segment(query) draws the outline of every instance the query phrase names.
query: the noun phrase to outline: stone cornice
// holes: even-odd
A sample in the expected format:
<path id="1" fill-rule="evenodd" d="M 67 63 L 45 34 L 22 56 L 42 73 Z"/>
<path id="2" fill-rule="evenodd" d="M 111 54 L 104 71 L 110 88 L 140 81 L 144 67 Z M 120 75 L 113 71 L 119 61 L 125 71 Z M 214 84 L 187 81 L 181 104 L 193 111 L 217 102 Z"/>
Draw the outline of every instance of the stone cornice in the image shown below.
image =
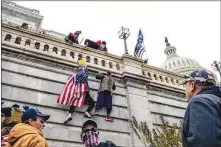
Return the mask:
<path id="1" fill-rule="evenodd" d="M 93 63 L 88 63 L 89 69 L 94 72 L 103 71 L 107 71 L 112 70 L 114 74 L 114 77 L 121 79 L 125 79 L 129 78 L 134 80 L 138 82 L 144 83 L 146 84 L 150 82 L 153 85 L 160 87 L 167 87 L 171 90 L 177 89 L 179 91 L 183 91 L 182 87 L 172 84 L 157 80 L 152 80 L 152 78 L 144 75 L 143 76 L 141 70 L 145 70 L 148 72 L 152 72 L 152 74 L 162 74 L 164 75 L 168 73 L 169 77 L 173 76 L 179 80 L 182 78 L 180 75 L 155 67 L 148 65 L 143 65 L 143 60 L 134 57 L 130 55 L 125 55 L 121 57 L 114 55 L 105 53 L 101 51 L 94 50 L 77 44 L 71 45 L 61 40 L 46 36 L 38 33 L 23 29 L 17 28 L 10 26 L 2 24 L 2 33 L 6 35 L 7 34 L 11 34 L 16 37 L 17 36 L 24 37 L 23 41 L 30 38 L 34 40 L 34 42 L 43 42 L 43 45 L 48 43 L 52 47 L 54 46 L 60 48 L 60 52 L 63 48 L 69 52 L 73 50 L 77 54 L 81 53 L 82 54 L 88 55 L 94 58 L 101 58 L 98 60 L 108 60 L 111 62 L 120 64 L 120 70 L 113 69 L 113 70 L 108 67 L 105 67 L 100 65 L 96 65 Z M 77 66 L 77 59 L 66 56 L 57 55 L 50 52 L 46 52 L 42 50 L 37 50 L 33 47 L 28 47 L 21 44 L 19 45 L 12 42 L 5 41 L 2 38 L 2 49 L 7 50 L 10 52 L 17 52 L 26 56 L 30 56 L 33 58 L 41 59 L 44 63 L 44 61 L 50 62 L 54 62 L 58 64 L 74 68 L 78 67 Z M 134 72 L 133 70 L 137 70 Z"/>

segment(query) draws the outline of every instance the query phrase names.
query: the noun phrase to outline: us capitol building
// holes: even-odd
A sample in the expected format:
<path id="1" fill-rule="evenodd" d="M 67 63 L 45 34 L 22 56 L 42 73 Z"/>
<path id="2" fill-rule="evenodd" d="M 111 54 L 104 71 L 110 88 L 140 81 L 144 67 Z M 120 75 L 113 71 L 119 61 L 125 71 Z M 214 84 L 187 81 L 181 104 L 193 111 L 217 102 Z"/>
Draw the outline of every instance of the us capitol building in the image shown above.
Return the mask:
<path id="1" fill-rule="evenodd" d="M 106 111 L 102 108 L 100 115 L 93 118 L 98 124 L 101 136 L 101 141 L 110 140 L 122 147 L 136 146 L 143 146 L 130 127 L 129 121 L 132 116 L 136 117 L 138 121 L 147 121 L 150 128 L 161 125 L 159 117 L 161 114 L 169 124 L 178 123 L 183 118 L 187 104 L 185 98 L 184 87 L 179 84 L 184 74 L 188 74 L 197 69 L 204 69 L 199 63 L 192 59 L 184 57 L 178 56 L 176 52 L 176 48 L 167 41 L 167 46 L 164 51 L 167 57 L 167 59 L 160 68 L 145 64 L 142 59 L 136 58 L 130 55 L 117 56 L 112 54 L 106 54 L 102 51 L 90 49 L 78 44 L 70 45 L 64 41 L 64 34 L 49 30 L 42 29 L 43 18 L 38 10 L 31 9 L 20 6 L 15 3 L 6 1 L 2 1 L 2 36 L 1 40 L 2 66 L 2 101 L 5 102 L 4 106 L 10 106 L 15 103 L 19 104 L 20 106 L 27 105 L 38 108 L 42 111 L 51 115 L 44 130 L 44 135 L 48 142 L 50 147 L 61 147 L 65 146 L 70 147 L 83 146 L 79 135 L 81 130 L 82 123 L 87 120 L 83 114 L 86 108 L 80 109 L 76 109 L 77 112 L 73 113 L 73 119 L 68 126 L 62 125 L 68 113 L 68 107 L 59 105 L 56 102 L 58 96 L 63 89 L 69 77 L 78 67 L 77 62 L 78 56 L 82 55 L 88 65 L 89 71 L 89 85 L 91 89 L 90 94 L 95 100 L 99 86 L 99 81 L 94 78 L 98 71 L 113 71 L 117 88 L 113 95 L 113 110 L 111 115 L 114 117 L 114 122 L 106 122 L 104 119 Z M 27 23 L 30 27 L 24 28 L 20 27 L 23 23 Z"/>

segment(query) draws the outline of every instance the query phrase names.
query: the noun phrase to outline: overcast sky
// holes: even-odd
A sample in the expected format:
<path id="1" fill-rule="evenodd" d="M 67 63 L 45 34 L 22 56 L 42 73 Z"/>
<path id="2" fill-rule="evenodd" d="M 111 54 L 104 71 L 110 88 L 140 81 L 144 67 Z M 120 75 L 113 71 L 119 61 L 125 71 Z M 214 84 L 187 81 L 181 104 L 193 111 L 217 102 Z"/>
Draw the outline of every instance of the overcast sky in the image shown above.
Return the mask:
<path id="1" fill-rule="evenodd" d="M 177 55 L 192 58 L 208 69 L 212 71 L 211 64 L 214 60 L 220 61 L 220 1 L 211 2 L 207 1 L 195 2 L 187 1 L 183 2 L 179 1 L 169 2 L 155 2 L 141 1 L 139 2 L 133 1 L 112 2 L 108 1 L 104 2 L 68 1 L 50 1 L 46 2 L 42 1 L 24 1 L 22 2 L 16 1 L 17 4 L 30 8 L 39 10 L 44 19 L 42 24 L 42 28 L 52 30 L 66 34 L 80 29 L 82 33 L 79 40 L 86 38 L 96 41 L 97 40 L 105 40 L 110 53 L 111 53 L 121 56 L 124 52 L 124 42 L 118 38 L 118 32 L 121 26 L 128 27 L 131 33 L 127 41 L 128 49 L 130 54 L 133 55 L 133 53 L 137 38 L 139 29 L 140 27 L 144 35 L 144 42 L 149 60 L 149 64 L 155 66 L 160 67 L 166 59 L 164 52 L 165 47 L 164 38 L 167 35 L 170 45 L 177 47 Z M 214 72 L 214 73 L 219 77 L 218 73 Z"/>

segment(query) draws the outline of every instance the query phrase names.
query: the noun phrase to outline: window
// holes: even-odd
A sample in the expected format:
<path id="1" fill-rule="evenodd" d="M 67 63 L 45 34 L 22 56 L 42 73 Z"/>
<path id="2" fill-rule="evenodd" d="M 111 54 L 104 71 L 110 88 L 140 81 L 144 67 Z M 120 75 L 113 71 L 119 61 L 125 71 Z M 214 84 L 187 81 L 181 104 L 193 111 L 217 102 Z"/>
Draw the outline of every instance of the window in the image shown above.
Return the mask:
<path id="1" fill-rule="evenodd" d="M 154 76 L 155 80 L 157 80 L 157 77 L 155 73 Z"/>
<path id="2" fill-rule="evenodd" d="M 70 52 L 70 55 L 73 59 L 74 57 L 74 52 Z"/>
<path id="3" fill-rule="evenodd" d="M 62 56 L 66 56 L 66 50 L 62 49 L 61 54 Z"/>
<path id="4" fill-rule="evenodd" d="M 117 70 L 120 70 L 120 66 L 117 62 L 116 66 Z"/>
<path id="5" fill-rule="evenodd" d="M 113 63 L 111 62 L 109 62 L 109 67 L 112 68 L 113 68 Z"/>
<path id="6" fill-rule="evenodd" d="M 44 47 L 43 51 L 47 51 L 48 53 L 49 47 L 48 45 L 44 45 Z"/>
<path id="7" fill-rule="evenodd" d="M 148 71 L 148 76 L 151 77 L 151 75 Z"/>
<path id="8" fill-rule="evenodd" d="M 105 61 L 103 60 L 101 62 L 103 67 L 104 65 L 105 67 Z"/>
<path id="9" fill-rule="evenodd" d="M 5 41 L 10 41 L 11 39 L 11 35 L 9 34 L 7 34 L 5 38 Z"/>
<path id="10" fill-rule="evenodd" d="M 78 60 L 82 60 L 83 59 L 83 55 L 82 54 L 78 54 Z"/>
<path id="11" fill-rule="evenodd" d="M 98 59 L 96 58 L 94 58 L 94 64 L 98 65 Z"/>
<path id="12" fill-rule="evenodd" d="M 174 80 L 172 79 L 171 78 L 171 83 L 174 84 Z"/>
<path id="13" fill-rule="evenodd" d="M 53 47 L 53 52 L 57 54 L 58 50 L 58 48 L 57 47 Z"/>
<path id="14" fill-rule="evenodd" d="M 28 39 L 25 41 L 25 46 L 30 46 L 31 41 Z"/>
<path id="15" fill-rule="evenodd" d="M 21 42 L 21 37 L 17 37 L 15 40 L 16 45 L 17 44 L 20 44 Z"/>
<path id="16" fill-rule="evenodd" d="M 146 75 L 145 71 L 142 71 L 142 73 L 145 77 Z"/>
<path id="17" fill-rule="evenodd" d="M 169 82 L 167 76 L 166 78 L 165 76 L 165 80 L 168 84 Z"/>
<path id="18" fill-rule="evenodd" d="M 161 82 L 163 82 L 163 80 L 162 76 L 158 77 L 160 78 Z"/>
<path id="19" fill-rule="evenodd" d="M 90 56 L 86 56 L 86 62 L 90 62 Z"/>
<path id="20" fill-rule="evenodd" d="M 35 48 L 38 49 L 40 48 L 40 43 L 38 42 L 35 43 Z"/>

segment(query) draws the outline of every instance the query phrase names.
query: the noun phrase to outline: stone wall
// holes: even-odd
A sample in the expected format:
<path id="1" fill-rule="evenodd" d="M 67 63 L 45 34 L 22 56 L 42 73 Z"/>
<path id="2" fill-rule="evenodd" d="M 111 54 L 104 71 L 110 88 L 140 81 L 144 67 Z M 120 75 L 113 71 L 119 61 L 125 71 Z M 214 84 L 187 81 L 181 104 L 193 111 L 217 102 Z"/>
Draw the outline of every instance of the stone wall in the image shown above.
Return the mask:
<path id="1" fill-rule="evenodd" d="M 49 143 L 49 146 L 82 146 L 80 138 L 80 130 L 83 122 L 87 120 L 82 114 L 87 108 L 77 109 L 73 115 L 73 119 L 68 126 L 62 124 L 68 113 L 68 107 L 56 104 L 56 100 L 58 96 L 63 89 L 68 77 L 77 69 L 77 58 L 79 54 L 82 54 L 88 65 L 89 71 L 89 85 L 91 89 L 90 94 L 96 101 L 97 90 L 99 86 L 99 80 L 95 80 L 95 75 L 99 70 L 106 71 L 111 70 L 114 74 L 117 88 L 113 96 L 113 110 L 111 115 L 114 117 L 114 122 L 106 122 L 104 118 L 107 110 L 102 109 L 100 115 L 93 118 L 98 124 L 102 141 L 109 140 L 113 141 L 119 146 L 129 147 L 130 146 L 143 146 L 142 144 L 131 130 L 129 120 L 134 115 L 140 121 L 147 121 L 150 128 L 160 125 L 159 115 L 163 115 L 171 124 L 176 123 L 183 117 L 186 106 L 183 87 L 177 84 L 183 78 L 180 75 L 148 65 L 144 64 L 142 60 L 133 57 L 129 55 L 125 55 L 121 57 L 88 48 L 78 45 L 70 45 L 60 40 L 42 35 L 37 33 L 8 26 L 2 24 L 2 100 L 5 101 L 5 105 L 11 106 L 14 102 L 22 105 L 30 105 L 38 108 L 44 112 L 52 115 L 46 125 L 44 132 L 45 136 Z M 20 43 L 14 43 L 17 37 L 21 38 Z M 9 40 L 5 39 L 7 35 L 12 35 Z M 36 48 L 36 42 L 40 43 L 40 47 Z M 30 45 L 26 44 L 26 40 L 30 40 Z M 45 45 L 49 46 L 48 50 L 45 50 Z M 54 50 L 55 46 L 57 50 Z"/>

